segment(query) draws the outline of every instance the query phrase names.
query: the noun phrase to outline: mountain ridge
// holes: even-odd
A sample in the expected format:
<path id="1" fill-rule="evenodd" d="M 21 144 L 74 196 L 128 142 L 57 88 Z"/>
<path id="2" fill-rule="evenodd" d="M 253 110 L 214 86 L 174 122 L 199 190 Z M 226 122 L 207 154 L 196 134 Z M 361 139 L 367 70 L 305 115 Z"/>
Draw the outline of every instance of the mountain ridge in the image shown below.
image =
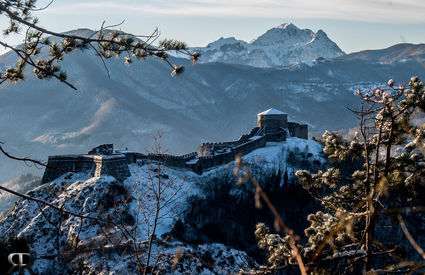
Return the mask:
<path id="1" fill-rule="evenodd" d="M 338 59 L 349 60 L 362 60 L 372 62 L 383 62 L 388 64 L 390 63 L 403 61 L 409 58 L 415 58 L 424 59 L 425 55 L 425 43 L 418 44 L 406 43 L 400 43 L 382 49 L 364 50 L 344 55 L 345 56 L 338 57 Z"/>
<path id="2" fill-rule="evenodd" d="M 210 43 L 205 47 L 192 48 L 201 52 L 202 56 L 201 62 L 218 62 L 249 65 L 256 67 L 270 67 L 287 65 L 298 62 L 305 62 L 313 60 L 320 57 L 329 58 L 337 57 L 345 54 L 336 43 L 331 40 L 323 30 L 319 30 L 315 33 L 309 29 L 300 29 L 291 23 L 284 23 L 268 30 L 264 33 L 248 42 L 231 37 L 219 39 Z"/>

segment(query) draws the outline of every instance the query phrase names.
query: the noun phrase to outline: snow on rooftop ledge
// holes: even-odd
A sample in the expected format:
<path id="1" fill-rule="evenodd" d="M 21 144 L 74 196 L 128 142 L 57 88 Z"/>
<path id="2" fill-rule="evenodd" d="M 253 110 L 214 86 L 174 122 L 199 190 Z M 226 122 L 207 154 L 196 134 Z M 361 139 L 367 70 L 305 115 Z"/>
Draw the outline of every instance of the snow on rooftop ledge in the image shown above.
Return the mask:
<path id="1" fill-rule="evenodd" d="M 278 110 L 271 108 L 263 112 L 257 114 L 260 115 L 277 115 L 286 114 Z"/>

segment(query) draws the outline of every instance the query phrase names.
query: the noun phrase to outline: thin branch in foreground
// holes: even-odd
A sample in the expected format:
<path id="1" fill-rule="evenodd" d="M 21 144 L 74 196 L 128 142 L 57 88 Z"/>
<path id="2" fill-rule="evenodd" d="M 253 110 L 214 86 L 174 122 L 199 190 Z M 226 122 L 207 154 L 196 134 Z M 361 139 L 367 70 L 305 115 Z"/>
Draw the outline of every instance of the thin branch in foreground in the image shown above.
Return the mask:
<path id="1" fill-rule="evenodd" d="M 398 215 L 397 217 L 398 219 L 403 232 L 411 244 L 420 255 L 425 259 L 425 253 L 423 249 L 419 246 L 412 236 L 408 230 L 404 221 L 401 215 Z"/>
<path id="2" fill-rule="evenodd" d="M 305 265 L 300 251 L 297 245 L 299 237 L 295 235 L 294 231 L 287 227 L 281 216 L 267 195 L 262 189 L 255 177 L 251 177 L 251 181 L 256 189 L 255 196 L 256 207 L 262 206 L 259 200 L 259 195 L 266 204 L 274 216 L 276 222 L 279 226 L 279 228 L 283 229 L 284 233 L 288 235 L 290 239 L 289 244 L 295 255 L 294 255 L 298 265 L 300 271 L 302 275 L 307 275 L 307 269 Z M 234 170 L 234 175 L 239 176 L 239 172 L 243 169 L 243 173 L 242 177 L 239 177 L 237 182 L 239 184 L 246 182 L 250 178 L 251 172 L 249 167 L 247 164 L 243 164 L 242 158 L 242 154 L 237 154 L 235 162 L 236 162 L 236 166 Z"/>
<path id="3" fill-rule="evenodd" d="M 28 200 L 43 204 L 53 208 L 61 212 L 74 216 L 82 218 L 85 218 L 93 220 L 100 221 L 99 219 L 95 217 L 91 217 L 87 215 L 83 215 L 66 210 L 62 208 L 56 206 L 52 204 L 36 198 L 17 192 L 0 185 L 0 190 L 2 190 L 4 191 Z"/>
<path id="4" fill-rule="evenodd" d="M 252 181 L 255 186 L 259 192 L 263 200 L 266 204 L 275 217 L 279 225 L 283 230 L 290 238 L 291 239 L 290 244 L 291 248 L 294 250 L 296 259 L 301 273 L 302 275 L 306 275 L 307 271 L 305 266 L 299 249 L 297 245 L 297 235 L 296 237 L 293 231 L 294 230 L 289 229 L 276 209 L 273 204 L 270 200 L 267 195 L 262 189 L 258 182 L 254 177 Z"/>
<path id="5" fill-rule="evenodd" d="M 91 47 L 100 58 L 110 79 L 110 73 L 106 65 L 105 60 L 115 56 L 119 56 L 123 53 L 127 53 L 130 56 L 124 58 L 124 63 L 128 66 L 131 62 L 130 53 L 140 60 L 150 56 L 163 60 L 172 70 L 172 76 L 180 74 L 184 71 L 184 67 L 173 64 L 169 61 L 167 52 L 173 50 L 179 51 L 191 57 L 193 65 L 199 59 L 199 53 L 190 53 L 185 43 L 180 42 L 172 47 L 165 47 L 161 46 L 161 41 L 159 46 L 153 46 L 153 43 L 160 37 L 160 33 L 156 27 L 151 35 L 135 35 L 129 34 L 116 30 L 112 30 L 107 37 L 104 36 L 107 29 L 117 27 L 123 24 L 125 20 L 117 24 L 105 26 L 105 20 L 102 24 L 101 29 L 92 33 L 88 37 L 70 33 L 60 33 L 41 27 L 38 23 L 38 18 L 31 16 L 31 11 L 43 10 L 50 6 L 53 0 L 48 5 L 40 9 L 34 8 L 34 4 L 31 0 L 24 3 L 20 1 L 16 3 L 8 1 L 4 3 L 0 0 L 0 13 L 10 19 L 10 27 L 4 30 L 5 37 L 13 33 L 19 34 L 20 30 L 22 26 L 28 27 L 23 46 L 12 46 L 0 40 L 0 45 L 10 49 L 20 58 L 15 66 L 10 66 L 0 73 L 0 84 L 8 80 L 15 82 L 23 80 L 27 73 L 23 71 L 25 64 L 35 69 L 33 70 L 39 79 L 46 79 L 52 77 L 67 85 L 72 89 L 77 90 L 77 88 L 67 81 L 67 77 L 66 72 L 62 70 L 58 62 L 63 60 L 64 55 L 68 54 L 78 49 L 86 49 Z M 50 47 L 49 57 L 42 59 L 32 59 L 32 56 L 38 57 L 41 49 L 40 45 Z M 59 43 L 51 43 L 46 34 L 64 40 Z M 97 49 L 93 45 L 97 43 Z"/>
<path id="6" fill-rule="evenodd" d="M 5 144 L 2 142 L 0 142 L 0 151 L 7 157 L 14 160 L 21 161 L 25 162 L 26 164 L 29 163 L 33 163 L 33 164 L 42 166 L 47 168 L 51 168 L 53 167 L 48 167 L 47 164 L 44 163 L 40 161 L 29 158 L 23 157 L 25 158 L 17 157 L 16 157 L 12 155 L 5 151 L 1 144 Z"/>
<path id="7" fill-rule="evenodd" d="M 43 7 L 39 8 L 34 8 L 30 10 L 32 11 L 42 11 L 48 8 L 54 1 L 55 0 L 51 0 L 48 4 Z"/>

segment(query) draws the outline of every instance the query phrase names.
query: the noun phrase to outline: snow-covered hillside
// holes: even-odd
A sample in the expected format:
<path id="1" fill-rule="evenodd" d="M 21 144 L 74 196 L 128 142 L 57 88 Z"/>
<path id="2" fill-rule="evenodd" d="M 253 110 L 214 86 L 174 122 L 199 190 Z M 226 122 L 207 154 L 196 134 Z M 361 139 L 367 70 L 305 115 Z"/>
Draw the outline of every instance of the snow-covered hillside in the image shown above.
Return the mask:
<path id="1" fill-rule="evenodd" d="M 38 187 L 27 194 L 73 212 L 92 217 L 100 220 L 84 219 L 66 214 L 61 218 L 57 211 L 40 204 L 40 209 L 35 202 L 20 201 L 12 212 L 5 220 L 1 221 L 0 230 L 2 236 L 13 234 L 28 241 L 30 251 L 35 258 L 32 268 L 37 274 L 56 273 L 78 273 L 82 271 L 109 274 L 137 274 L 137 265 L 134 257 L 135 243 L 142 249 L 146 249 L 146 241 L 148 237 L 144 215 L 148 214 L 150 223 L 153 218 L 152 209 L 146 209 L 146 204 L 152 203 L 149 199 L 143 200 L 143 210 L 140 209 L 138 194 L 149 192 L 145 189 L 150 185 L 146 178 L 152 167 L 132 167 L 133 175 L 123 183 L 117 182 L 113 177 L 107 176 L 91 178 L 83 174 L 67 174 L 51 182 Z M 157 228 L 153 249 L 152 265 L 158 260 L 164 261 L 160 266 L 170 274 L 200 274 L 216 274 L 223 269 L 235 273 L 240 269 L 248 269 L 256 263 L 248 257 L 246 253 L 229 248 L 221 244 L 191 245 L 174 240 L 169 240 L 162 234 L 170 231 L 172 223 L 185 208 L 178 199 L 169 207 L 162 209 L 160 223 Z M 168 171 L 163 175 L 168 175 L 176 183 L 185 179 L 180 171 Z M 177 253 L 182 253 L 182 261 L 172 270 L 173 259 Z M 137 222 L 139 225 L 133 235 L 119 227 L 108 223 L 118 224 L 130 231 Z M 191 194 L 186 188 L 190 189 L 192 182 L 188 181 L 180 192 L 185 195 Z M 210 256 L 212 268 L 204 262 L 204 254 Z M 61 252 L 61 260 L 57 263 L 58 245 Z M 157 259 L 158 252 L 162 258 Z M 60 233 L 57 235 L 58 226 Z"/>
<path id="2" fill-rule="evenodd" d="M 318 58 L 332 58 L 344 55 L 344 52 L 331 40 L 328 37 L 324 31 L 320 30 L 315 33 L 308 29 L 300 29 L 291 23 L 286 23 L 271 29 L 248 43 L 242 40 L 238 40 L 233 37 L 227 38 L 222 38 L 209 44 L 205 47 L 193 49 L 200 50 L 202 57 L 201 62 L 217 62 L 248 65 L 256 67 L 263 67 L 282 66 L 298 62 L 310 62 Z"/>
<path id="3" fill-rule="evenodd" d="M 1 185 L 7 188 L 21 193 L 25 193 L 30 190 L 39 185 L 42 179 L 38 177 L 31 174 L 24 174 L 12 180 L 6 182 Z M 4 214 L 12 209 L 15 202 L 18 198 L 14 195 L 6 192 L 0 192 L 0 219 Z"/>
<path id="4" fill-rule="evenodd" d="M 47 206 L 26 200 L 20 200 L 6 218 L 0 221 L 0 236 L 10 235 L 27 240 L 30 251 L 35 258 L 33 270 L 39 273 L 47 273 L 51 270 L 75 273 L 82 271 L 110 274 L 120 274 L 124 270 L 131 274 L 138 270 L 134 257 L 135 242 L 141 250 L 146 248 L 146 241 L 152 229 L 155 204 L 153 195 L 160 178 L 162 183 L 162 205 L 154 243 L 153 264 L 159 255 L 167 274 L 221 274 L 225 272 L 236 273 L 241 269 L 248 270 L 257 264 L 244 251 L 240 251 L 215 243 L 201 244 L 190 244 L 171 238 L 174 224 L 188 208 L 187 199 L 191 196 L 198 193 L 206 179 L 226 170 L 231 172 L 234 166 L 233 162 L 228 165 L 216 167 L 200 176 L 190 171 L 161 167 L 155 164 L 130 165 L 131 176 L 123 182 L 119 182 L 110 176 L 92 177 L 85 173 L 68 173 L 52 181 L 29 191 L 28 195 L 47 202 L 71 212 L 91 217 L 84 219 L 68 214 L 59 215 L 57 211 Z M 325 162 L 320 153 L 322 147 L 313 141 L 294 138 L 289 138 L 287 142 L 279 143 L 269 143 L 266 147 L 258 149 L 243 157 L 243 160 L 251 165 L 264 167 L 263 173 L 269 169 L 297 169 L 287 162 L 289 154 L 295 152 L 308 155 L 309 161 Z M 172 268 L 176 253 L 180 255 L 177 265 Z M 62 258 L 57 262 L 58 248 Z M 157 169 L 162 169 L 159 175 Z"/>

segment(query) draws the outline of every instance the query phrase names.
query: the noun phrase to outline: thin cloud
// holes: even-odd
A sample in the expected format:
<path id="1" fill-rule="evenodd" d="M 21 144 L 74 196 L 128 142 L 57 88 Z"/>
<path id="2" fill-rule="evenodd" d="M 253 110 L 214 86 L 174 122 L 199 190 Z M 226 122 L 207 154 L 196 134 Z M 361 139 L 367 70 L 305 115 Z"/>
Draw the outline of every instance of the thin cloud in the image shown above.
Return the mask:
<path id="1" fill-rule="evenodd" d="M 128 14 L 145 14 L 195 16 L 222 17 L 257 18 L 300 18 L 323 19 L 339 19 L 359 21 L 393 23 L 425 23 L 423 12 L 425 8 L 425 2 L 416 0 L 328 0 L 324 1 L 314 0 L 234 0 L 230 1 L 226 0 L 193 0 L 189 1 L 177 0 L 172 1 L 162 0 L 155 1 L 140 1 L 136 4 L 132 1 L 110 1 L 76 2 L 63 4 L 57 4 L 44 11 L 47 14 L 102 14 L 109 12 Z"/>

